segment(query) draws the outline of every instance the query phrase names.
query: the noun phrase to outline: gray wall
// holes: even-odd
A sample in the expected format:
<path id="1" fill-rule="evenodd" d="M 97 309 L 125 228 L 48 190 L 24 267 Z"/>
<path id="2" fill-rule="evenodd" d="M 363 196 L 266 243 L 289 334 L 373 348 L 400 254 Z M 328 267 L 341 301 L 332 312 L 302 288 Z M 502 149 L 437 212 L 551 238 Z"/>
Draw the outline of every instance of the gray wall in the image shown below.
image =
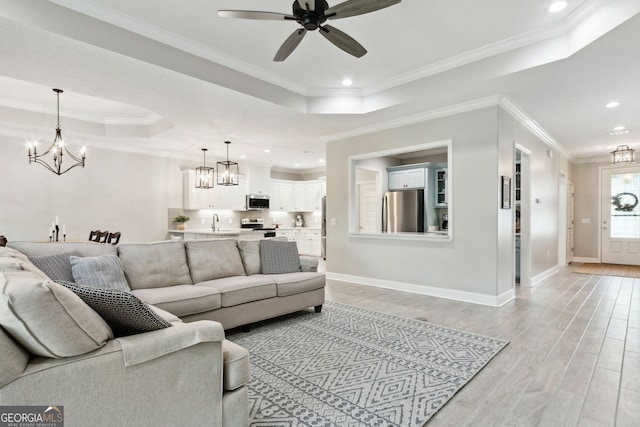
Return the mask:
<path id="1" fill-rule="evenodd" d="M 0 137 L 0 155 L 3 165 L 0 171 L 0 234 L 6 235 L 9 240 L 48 240 L 47 230 L 56 214 L 61 223 L 66 224 L 68 239 L 87 240 L 90 230 L 97 229 L 123 232 L 122 241 L 148 241 L 165 239 L 167 235 L 167 208 L 182 206 L 182 178 L 179 161 L 165 158 L 96 149 L 89 150 L 85 169 L 76 168 L 59 177 L 39 165 L 28 163 L 25 141 L 18 138 Z"/>
<path id="2" fill-rule="evenodd" d="M 570 173 L 568 160 L 555 151 L 551 158 L 547 154 L 548 146 L 501 108 L 496 106 L 329 143 L 327 147 L 327 218 L 336 218 L 336 226 L 327 225 L 327 268 L 329 272 L 406 284 L 428 286 L 495 296 L 508 292 L 513 287 L 514 249 L 514 209 L 500 209 L 501 193 L 500 176 L 514 177 L 514 144 L 518 143 L 531 152 L 531 194 L 542 201 L 538 204 L 532 203 L 531 212 L 532 253 L 531 268 L 534 277 L 558 266 L 558 182 L 560 170 Z M 350 156 L 443 140 L 452 139 L 451 164 L 454 170 L 451 174 L 453 209 L 449 209 L 453 230 L 453 242 L 411 241 L 348 236 L 348 185 L 349 179 L 348 160 Z"/>
<path id="3" fill-rule="evenodd" d="M 327 268 L 329 272 L 419 285 L 432 286 L 490 295 L 497 295 L 497 231 L 496 216 L 498 196 L 497 151 L 497 106 L 449 117 L 438 119 L 329 143 L 327 149 L 327 217 L 336 219 L 336 225 L 327 225 Z M 348 185 L 349 179 L 348 160 L 349 156 L 438 141 L 452 139 L 452 152 L 450 157 L 454 172 L 450 177 L 453 187 L 452 195 L 455 212 L 451 212 L 454 238 L 452 242 L 408 241 L 351 237 L 348 232 Z"/>

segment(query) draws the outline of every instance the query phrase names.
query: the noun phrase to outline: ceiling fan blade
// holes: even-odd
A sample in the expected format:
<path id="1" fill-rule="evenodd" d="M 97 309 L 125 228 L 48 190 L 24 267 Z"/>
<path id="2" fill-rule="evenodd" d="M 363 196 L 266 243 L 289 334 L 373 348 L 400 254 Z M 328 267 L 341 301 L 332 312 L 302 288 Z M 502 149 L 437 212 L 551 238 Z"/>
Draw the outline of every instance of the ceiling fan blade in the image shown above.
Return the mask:
<path id="1" fill-rule="evenodd" d="M 338 19 L 360 15 L 378 10 L 400 3 L 402 0 L 349 0 L 329 8 L 325 11 L 325 15 L 330 19 Z"/>
<path id="2" fill-rule="evenodd" d="M 306 4 L 308 4 L 309 5 L 308 10 L 312 11 L 315 10 L 315 0 L 297 0 L 298 3 L 302 9 L 307 10 L 307 8 Z"/>
<path id="3" fill-rule="evenodd" d="M 219 16 L 225 18 L 237 18 L 241 19 L 264 20 L 297 20 L 293 15 L 289 15 L 278 13 L 273 12 L 253 11 L 231 10 L 219 10 L 218 13 Z"/>
<path id="4" fill-rule="evenodd" d="M 304 28 L 300 28 L 292 33 L 285 41 L 280 48 L 274 57 L 274 61 L 278 62 L 282 62 L 291 54 L 303 39 L 307 32 Z"/>
<path id="5" fill-rule="evenodd" d="M 325 25 L 319 28 L 319 33 L 336 46 L 348 53 L 358 58 L 364 56 L 368 51 L 354 39 L 345 33 L 329 25 Z"/>

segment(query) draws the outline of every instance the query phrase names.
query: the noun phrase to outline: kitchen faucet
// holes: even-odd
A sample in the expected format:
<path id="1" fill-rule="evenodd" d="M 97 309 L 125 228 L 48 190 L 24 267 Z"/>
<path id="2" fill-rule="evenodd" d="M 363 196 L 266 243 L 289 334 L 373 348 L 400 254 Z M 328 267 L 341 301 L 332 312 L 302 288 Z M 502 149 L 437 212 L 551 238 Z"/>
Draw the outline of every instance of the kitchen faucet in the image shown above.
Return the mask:
<path id="1" fill-rule="evenodd" d="M 214 213 L 212 220 L 212 228 L 214 232 L 217 231 L 219 231 L 219 218 L 217 213 Z"/>

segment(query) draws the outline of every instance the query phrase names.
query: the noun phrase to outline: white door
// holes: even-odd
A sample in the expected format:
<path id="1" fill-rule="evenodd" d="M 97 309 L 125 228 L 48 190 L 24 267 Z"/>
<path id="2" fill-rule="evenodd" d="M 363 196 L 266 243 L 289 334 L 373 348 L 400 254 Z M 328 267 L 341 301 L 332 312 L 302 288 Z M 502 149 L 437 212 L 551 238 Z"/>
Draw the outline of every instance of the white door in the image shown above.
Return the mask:
<path id="1" fill-rule="evenodd" d="M 571 263 L 573 260 L 573 251 L 574 229 L 574 196 L 573 183 L 568 181 L 568 203 L 567 222 L 568 226 L 567 229 L 567 245 L 566 249 L 567 253 L 566 258 L 567 263 Z"/>
<path id="2" fill-rule="evenodd" d="M 359 232 L 379 232 L 381 228 L 379 219 L 381 215 L 381 211 L 378 200 L 379 198 L 376 182 L 364 182 L 358 184 L 357 189 L 358 189 L 359 221 Z"/>
<path id="3" fill-rule="evenodd" d="M 603 169 L 601 179 L 602 184 L 601 195 L 601 207 L 602 229 L 601 250 L 603 263 L 633 265 L 640 265 L 640 207 L 638 203 L 640 196 L 640 167 L 612 168 Z"/>

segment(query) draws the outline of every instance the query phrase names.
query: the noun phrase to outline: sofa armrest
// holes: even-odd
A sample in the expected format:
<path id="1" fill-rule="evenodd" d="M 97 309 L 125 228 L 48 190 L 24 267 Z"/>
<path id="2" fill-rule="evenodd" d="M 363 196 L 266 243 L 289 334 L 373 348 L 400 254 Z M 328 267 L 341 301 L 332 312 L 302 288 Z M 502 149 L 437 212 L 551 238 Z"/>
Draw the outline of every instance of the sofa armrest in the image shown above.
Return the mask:
<path id="1" fill-rule="evenodd" d="M 299 257 L 300 259 L 301 271 L 306 272 L 317 272 L 319 261 L 317 258 L 309 256 L 305 256 L 303 255 Z"/>
<path id="2" fill-rule="evenodd" d="M 175 425 L 222 426 L 223 351 L 217 322 L 202 321 L 143 334 L 131 337 L 135 344 L 146 340 L 146 335 L 150 334 L 167 345 L 172 346 L 173 350 L 160 357 L 151 358 L 146 362 L 124 367 L 121 341 L 115 340 L 109 341 L 105 347 L 81 356 L 60 359 L 34 358 L 20 377 L 0 389 L 0 401 L 5 405 L 44 405 L 53 404 L 64 406 L 65 424 L 101 426 L 128 425 L 152 426 Z M 196 344 L 181 346 L 176 344 L 175 333 L 188 335 L 193 333 L 206 335 L 204 340 Z"/>
<path id="3" fill-rule="evenodd" d="M 171 327 L 141 334 L 118 338 L 122 351 L 125 366 L 131 366 L 146 362 L 173 352 L 204 342 L 222 342 L 225 336 L 222 325 L 218 322 L 204 321 L 199 321 L 188 323 L 173 323 Z"/>

